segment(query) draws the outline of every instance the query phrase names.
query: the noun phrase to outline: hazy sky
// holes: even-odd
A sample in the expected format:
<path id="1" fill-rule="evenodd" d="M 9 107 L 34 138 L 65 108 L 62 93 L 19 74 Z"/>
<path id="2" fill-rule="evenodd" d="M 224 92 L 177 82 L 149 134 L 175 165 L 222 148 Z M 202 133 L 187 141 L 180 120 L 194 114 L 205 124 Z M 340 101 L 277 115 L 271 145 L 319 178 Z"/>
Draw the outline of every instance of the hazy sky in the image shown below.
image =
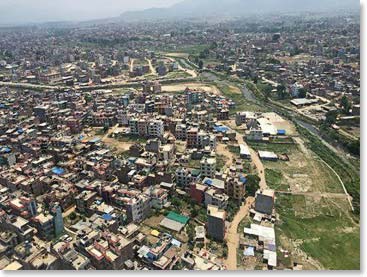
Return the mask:
<path id="1" fill-rule="evenodd" d="M 134 10 L 138 10 L 155 7 L 165 7 L 179 2 L 182 0 L 0 0 L 0 24 L 26 23 L 33 22 L 58 21 L 67 20 L 83 20 L 103 18 L 117 16 L 126 11 Z"/>

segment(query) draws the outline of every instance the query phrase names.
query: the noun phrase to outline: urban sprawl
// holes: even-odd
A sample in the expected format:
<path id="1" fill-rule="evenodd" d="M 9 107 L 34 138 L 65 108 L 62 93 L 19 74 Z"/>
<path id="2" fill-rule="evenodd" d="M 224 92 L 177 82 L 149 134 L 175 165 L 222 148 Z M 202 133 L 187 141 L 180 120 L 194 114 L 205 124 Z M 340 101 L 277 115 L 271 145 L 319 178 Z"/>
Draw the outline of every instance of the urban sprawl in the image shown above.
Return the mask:
<path id="1" fill-rule="evenodd" d="M 250 270 L 359 269 L 359 173 L 360 65 L 359 16 L 345 14 L 338 16 L 309 15 L 302 17 L 282 16 L 211 22 L 184 21 L 180 22 L 118 23 L 50 24 L 0 29 L 0 267 L 4 270 L 55 269 L 90 270 Z"/>

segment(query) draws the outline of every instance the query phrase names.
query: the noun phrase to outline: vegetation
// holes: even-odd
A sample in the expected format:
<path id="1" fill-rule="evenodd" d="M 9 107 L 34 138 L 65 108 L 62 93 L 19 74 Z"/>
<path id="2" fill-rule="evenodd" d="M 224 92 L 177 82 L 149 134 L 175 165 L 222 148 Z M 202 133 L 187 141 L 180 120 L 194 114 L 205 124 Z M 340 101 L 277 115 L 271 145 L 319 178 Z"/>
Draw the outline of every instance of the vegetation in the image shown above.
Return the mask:
<path id="1" fill-rule="evenodd" d="M 348 215 L 348 212 L 340 208 L 338 204 L 324 200 L 312 209 L 320 213 L 312 215 L 307 212 L 307 216 L 301 216 L 296 212 L 308 209 L 308 205 L 304 196 L 291 196 L 277 195 L 276 209 L 280 216 L 280 221 L 277 222 L 276 231 L 277 237 L 284 235 L 294 241 L 300 241 L 300 249 L 313 258 L 317 260 L 326 268 L 333 270 L 343 269 L 346 270 L 351 269 L 357 270 L 360 266 L 360 249 L 359 228 Z M 310 205 L 315 206 L 315 202 Z"/>
<path id="2" fill-rule="evenodd" d="M 260 187 L 259 185 L 260 181 L 260 177 L 256 175 L 249 175 L 245 178 L 247 178 L 246 189 L 247 195 L 251 196 L 255 196 L 256 192 Z"/>
<path id="3" fill-rule="evenodd" d="M 227 214 L 227 220 L 231 222 L 231 220 L 232 222 L 235 215 L 236 215 L 240 208 L 240 202 L 236 201 L 232 199 L 231 198 L 228 202 L 228 205 L 226 210 Z"/>
<path id="4" fill-rule="evenodd" d="M 283 176 L 282 172 L 279 171 L 274 169 L 265 169 L 265 176 L 267 184 L 270 188 L 275 190 L 278 191 L 288 191 L 289 187 L 288 185 L 284 184 L 283 180 Z"/>
<path id="5" fill-rule="evenodd" d="M 346 162 L 326 146 L 322 142 L 322 141 L 315 136 L 310 133 L 305 129 L 301 127 L 297 127 L 299 133 L 308 139 L 308 147 L 336 171 L 342 180 L 348 192 L 353 198 L 352 204 L 353 202 L 354 210 L 355 214 L 359 215 L 360 211 L 360 178 L 358 170 L 353 166 L 349 163 Z"/>

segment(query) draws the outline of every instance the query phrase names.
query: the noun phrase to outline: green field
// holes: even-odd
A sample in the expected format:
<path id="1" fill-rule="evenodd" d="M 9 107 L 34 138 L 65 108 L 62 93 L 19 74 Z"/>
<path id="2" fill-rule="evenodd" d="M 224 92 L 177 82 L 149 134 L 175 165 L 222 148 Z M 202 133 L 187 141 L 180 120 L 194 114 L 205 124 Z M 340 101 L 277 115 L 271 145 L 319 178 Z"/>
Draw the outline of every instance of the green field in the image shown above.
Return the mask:
<path id="1" fill-rule="evenodd" d="M 276 209 L 280 216 L 280 220 L 276 223 L 276 231 L 277 237 L 284 235 L 293 241 L 297 240 L 300 244 L 298 247 L 308 255 L 320 262 L 326 269 L 343 270 L 360 269 L 360 240 L 359 225 L 353 221 L 348 211 L 348 204 L 346 200 L 322 198 L 319 202 L 304 196 L 291 196 L 277 195 Z"/>
<path id="2" fill-rule="evenodd" d="M 289 187 L 286 183 L 284 179 L 283 180 L 283 175 L 281 171 L 270 169 L 266 168 L 268 169 L 265 169 L 265 176 L 267 184 L 269 187 L 270 188 L 277 191 L 288 191 Z"/>

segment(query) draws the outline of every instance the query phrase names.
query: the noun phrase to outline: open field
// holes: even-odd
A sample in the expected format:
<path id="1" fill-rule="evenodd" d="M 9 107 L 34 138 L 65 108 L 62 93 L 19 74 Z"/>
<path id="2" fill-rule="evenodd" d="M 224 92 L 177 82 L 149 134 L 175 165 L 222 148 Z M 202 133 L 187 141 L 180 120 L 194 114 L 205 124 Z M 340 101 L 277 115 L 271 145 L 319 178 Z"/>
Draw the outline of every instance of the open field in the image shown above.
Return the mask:
<path id="1" fill-rule="evenodd" d="M 201 83 L 182 83 L 178 84 L 162 85 L 162 91 L 165 92 L 181 92 L 185 90 L 187 88 L 194 90 L 202 90 L 207 92 L 211 92 L 216 94 L 220 94 L 220 92 L 218 88 L 212 85 L 209 85 Z"/>
<path id="2" fill-rule="evenodd" d="M 300 143 L 298 145 L 294 144 L 283 144 L 261 143 L 249 143 L 250 146 L 256 150 L 272 151 L 278 154 L 287 154 L 290 160 L 286 161 L 269 162 L 269 161 L 264 162 L 265 168 L 269 170 L 267 172 L 270 179 L 270 186 L 277 190 L 289 189 L 292 192 L 316 192 L 339 193 L 343 193 L 342 185 L 335 174 L 319 158 Z"/>
<path id="3" fill-rule="evenodd" d="M 337 270 L 338 269 L 359 269 L 360 251 L 359 225 L 353 221 L 348 211 L 348 203 L 346 200 L 326 198 L 314 199 L 316 198 L 303 196 L 277 195 L 276 208 L 279 215 L 279 219 L 276 225 L 276 234 L 279 242 L 278 246 L 291 252 L 294 261 L 304 263 L 306 269 L 321 269 L 325 268 Z"/>

